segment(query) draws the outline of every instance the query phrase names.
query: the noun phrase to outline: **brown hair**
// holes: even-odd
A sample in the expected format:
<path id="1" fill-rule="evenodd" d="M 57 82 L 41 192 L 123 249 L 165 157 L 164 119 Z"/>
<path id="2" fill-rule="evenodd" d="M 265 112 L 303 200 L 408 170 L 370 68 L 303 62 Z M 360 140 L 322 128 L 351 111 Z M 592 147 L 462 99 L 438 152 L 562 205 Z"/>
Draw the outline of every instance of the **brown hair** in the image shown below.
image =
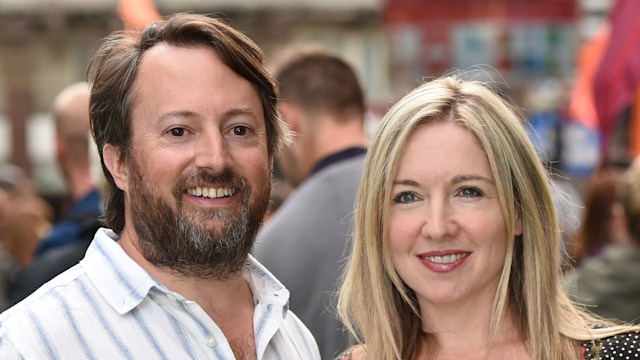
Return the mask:
<path id="1" fill-rule="evenodd" d="M 610 169 L 601 169 L 590 178 L 588 184 L 585 195 L 585 209 L 579 232 L 577 236 L 573 251 L 570 254 L 576 263 L 587 257 L 597 254 L 601 249 L 605 245 L 611 241 L 611 226 L 613 219 L 613 209 L 616 199 L 616 186 L 620 176 L 616 170 Z"/>
<path id="2" fill-rule="evenodd" d="M 336 54 L 318 45 L 309 45 L 292 50 L 280 59 L 273 69 L 274 76 L 278 83 L 282 100 L 294 103 L 310 114 L 322 113 L 332 115 L 339 120 L 351 118 L 354 113 L 362 117 L 365 111 L 364 91 L 361 87 L 355 69 Z"/>

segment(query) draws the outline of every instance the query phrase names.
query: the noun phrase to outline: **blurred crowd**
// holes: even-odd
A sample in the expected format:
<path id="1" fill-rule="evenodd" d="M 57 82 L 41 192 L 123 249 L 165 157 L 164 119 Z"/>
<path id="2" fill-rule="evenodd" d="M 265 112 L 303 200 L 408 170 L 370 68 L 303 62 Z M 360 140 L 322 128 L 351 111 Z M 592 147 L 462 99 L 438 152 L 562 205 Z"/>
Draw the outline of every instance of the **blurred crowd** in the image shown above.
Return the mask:
<path id="1" fill-rule="evenodd" d="M 538 142 L 548 167 L 554 187 L 567 261 L 564 270 L 565 287 L 574 301 L 603 317 L 640 324 L 640 191 L 640 160 L 636 143 L 640 143 L 632 129 L 638 116 L 640 86 L 634 83 L 634 91 L 624 90 L 626 102 L 599 104 L 595 99 L 607 90 L 596 86 L 610 86 L 610 81 L 603 81 L 606 72 L 593 68 L 580 70 L 587 71 L 595 90 L 574 100 L 573 92 L 585 91 L 581 84 L 554 90 L 552 100 L 541 106 L 534 95 L 522 104 L 535 132 L 545 131 L 549 112 L 561 120 L 551 123 L 563 127 L 564 131 L 556 131 L 553 141 L 569 132 L 567 123 L 579 116 L 592 129 L 600 126 L 606 130 L 601 139 L 596 166 L 588 171 L 566 165 L 569 142 L 548 144 Z M 69 191 L 61 209 L 40 194 L 25 170 L 11 164 L 0 164 L 0 312 L 24 298 L 40 285 L 79 261 L 100 224 L 101 207 L 97 181 L 91 173 L 91 146 L 88 124 L 88 88 L 86 84 L 75 84 L 61 92 L 51 110 L 56 124 L 57 161 L 66 178 Z M 299 239 L 312 231 L 312 226 L 293 216 L 311 208 L 318 209 L 320 200 L 305 204 L 302 195 L 313 183 L 306 177 L 319 181 L 314 174 L 327 164 L 318 163 L 333 152 L 348 152 L 344 159 L 329 159 L 331 164 L 350 158 L 360 161 L 366 152 L 366 140 L 363 134 L 365 112 L 363 100 L 359 99 L 355 114 L 324 109 L 314 102 L 320 95 L 309 92 L 309 104 L 283 101 L 281 111 L 286 121 L 296 132 L 299 149 L 292 147 L 278 165 L 272 202 L 273 206 L 257 247 L 256 256 L 276 274 L 294 294 L 292 306 L 304 321 L 313 322 L 319 313 L 330 316 L 331 297 L 338 282 L 350 225 L 345 219 L 352 207 L 352 200 L 338 213 L 339 219 L 326 226 L 337 232 L 331 261 L 318 257 L 317 241 L 312 241 L 304 251 L 308 257 L 299 264 L 281 257 L 283 248 L 293 249 L 297 238 L 290 245 L 274 248 L 269 235 L 284 241 L 287 231 Z M 338 117 L 335 133 L 328 133 L 323 140 L 331 150 L 308 151 L 322 142 L 305 133 L 319 135 L 326 129 L 313 125 L 314 114 L 328 117 L 321 120 L 331 123 Z M 344 133 L 346 114 L 354 116 L 356 141 L 343 141 L 335 134 Z M 305 279 L 310 273 L 320 277 L 321 265 L 331 269 L 326 287 L 314 290 L 315 282 Z M 608 44 L 617 47 L 621 29 L 612 21 L 600 35 L 615 40 Z M 295 297 L 307 298 L 311 292 L 319 297 L 305 311 L 311 315 L 306 317 Z M 314 334 L 320 345 L 327 330 L 313 324 L 307 324 L 310 329 L 318 328 L 323 334 Z M 622 16 L 628 2 L 621 1 L 621 8 L 613 12 L 612 20 Z M 603 46 L 599 55 L 604 59 L 618 59 Z M 287 274 L 304 278 L 292 285 L 286 283 Z M 325 215 L 335 211 L 338 205 L 328 203 L 322 211 Z M 346 73 L 351 74 L 352 68 L 331 57 Z M 580 173 L 580 181 L 574 181 L 562 173 Z M 328 191 L 320 187 L 318 198 L 326 200 Z M 294 181 L 290 179 L 292 170 L 303 171 Z M 319 73 L 316 80 L 327 80 L 330 75 Z M 287 209 L 291 214 L 278 216 L 279 209 Z M 359 174 L 353 174 L 352 188 L 356 185 Z M 599 113 L 605 113 L 607 118 L 591 119 Z M 541 91 L 548 96 L 551 90 L 546 86 Z M 322 214 L 313 214 L 316 224 Z M 350 200 L 356 190 L 349 188 Z M 296 88 L 292 92 L 299 94 L 303 91 Z M 300 284 L 308 284 L 308 289 L 301 288 Z M 300 145 L 305 138 L 310 144 Z M 592 41 L 603 41 L 600 36 Z M 354 77 L 354 88 L 359 87 Z M 334 96 L 338 90 L 330 90 Z M 287 160 L 295 164 L 282 163 Z"/>
<path id="2" fill-rule="evenodd" d="M 0 253 L 0 309 L 5 309 L 23 299 L 44 283 L 80 261 L 99 225 L 102 206 L 97 186 L 99 179 L 92 170 L 94 160 L 95 146 L 89 135 L 89 86 L 82 81 L 61 90 L 50 109 L 55 125 L 54 137 L 56 160 L 67 184 L 68 193 L 55 202 L 39 193 L 25 170 L 11 164 L 1 164 L 0 169 Z"/>
<path id="3" fill-rule="evenodd" d="M 87 102 L 88 87 L 75 84 L 75 95 L 63 92 L 52 110 L 57 124 L 57 158 L 69 183 L 69 190 L 62 210 L 39 194 L 32 181 L 24 170 L 12 164 L 1 164 L 0 170 L 0 309 L 3 310 L 23 299 L 40 285 L 78 262 L 82 257 L 95 231 L 100 225 L 99 219 L 101 211 L 95 177 L 91 172 L 91 147 L 86 110 L 78 105 L 85 106 Z M 562 175 L 561 161 L 557 159 L 546 159 L 554 186 L 559 217 L 564 231 L 563 237 L 567 260 L 565 279 L 566 289 L 576 302 L 587 306 L 591 311 L 604 317 L 640 324 L 640 242 L 640 161 L 613 161 L 600 165 L 579 183 Z M 348 229 L 339 231 L 339 241 L 331 243 L 335 254 L 331 264 L 325 265 L 334 270 L 325 287 L 318 290 L 318 302 L 306 310 L 312 320 L 317 313 L 335 319 L 330 311 L 333 293 L 338 282 Z M 322 260 L 312 269 L 302 269 L 313 264 L 308 259 L 297 265 L 284 259 L 275 259 L 269 266 L 280 271 L 280 278 L 286 279 L 288 274 L 302 275 L 298 285 L 291 284 L 288 288 L 303 298 L 308 297 L 311 287 L 305 289 L 303 285 L 318 286 L 306 280 L 303 271 L 319 273 L 326 260 L 307 250 L 299 250 Z M 266 222 L 271 222 L 281 206 L 301 185 L 310 186 L 303 180 L 291 181 L 281 172 L 282 164 L 277 164 L 272 195 L 272 207 Z M 257 257 L 265 257 L 264 253 L 274 249 L 263 233 L 258 245 Z M 323 227 L 334 229 L 346 226 L 348 211 L 342 211 L 339 219 Z M 300 153 L 297 162 L 315 163 L 318 159 L 317 155 Z M 296 222 L 289 216 L 276 217 L 285 227 L 288 220 Z M 333 136 L 327 140 L 334 145 L 337 137 Z M 285 113 L 291 120 L 290 109 L 285 107 Z M 328 214 L 335 210 L 329 208 L 321 211 Z M 345 149 L 354 148 L 347 140 Z M 318 335 L 319 342 L 328 335 Z M 85 204 L 77 208 L 83 197 Z M 301 210 L 310 205 L 302 203 Z M 300 232 L 295 230 L 292 235 L 298 236 Z M 362 127 L 363 116 L 359 120 Z M 295 308 L 300 304 L 291 304 Z"/>

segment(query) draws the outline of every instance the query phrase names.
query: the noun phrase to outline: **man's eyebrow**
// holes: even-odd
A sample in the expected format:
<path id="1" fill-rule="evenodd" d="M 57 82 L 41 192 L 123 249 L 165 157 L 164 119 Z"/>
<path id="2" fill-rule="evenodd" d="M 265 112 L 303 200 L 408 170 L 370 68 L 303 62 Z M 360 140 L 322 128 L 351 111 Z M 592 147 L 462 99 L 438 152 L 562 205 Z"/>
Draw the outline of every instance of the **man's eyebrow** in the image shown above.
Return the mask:
<path id="1" fill-rule="evenodd" d="M 159 120 L 163 121 L 162 120 L 174 118 L 194 118 L 199 116 L 199 114 L 195 112 L 188 110 L 174 110 L 160 115 Z M 245 115 L 253 117 L 258 117 L 255 113 L 251 108 L 245 107 L 241 107 L 239 108 L 234 108 L 230 109 L 223 113 L 223 118 L 227 118 L 239 115 Z"/>
<path id="2" fill-rule="evenodd" d="M 173 118 L 193 118 L 197 116 L 195 112 L 187 110 L 178 110 L 174 111 L 171 111 L 160 115 L 159 119 L 160 121 Z"/>
<path id="3" fill-rule="evenodd" d="M 233 108 L 228 110 L 223 114 L 223 118 L 229 118 L 231 117 L 240 115 L 245 116 L 249 116 L 254 118 L 258 117 L 256 113 L 251 108 L 247 107 L 241 107 L 239 108 Z"/>

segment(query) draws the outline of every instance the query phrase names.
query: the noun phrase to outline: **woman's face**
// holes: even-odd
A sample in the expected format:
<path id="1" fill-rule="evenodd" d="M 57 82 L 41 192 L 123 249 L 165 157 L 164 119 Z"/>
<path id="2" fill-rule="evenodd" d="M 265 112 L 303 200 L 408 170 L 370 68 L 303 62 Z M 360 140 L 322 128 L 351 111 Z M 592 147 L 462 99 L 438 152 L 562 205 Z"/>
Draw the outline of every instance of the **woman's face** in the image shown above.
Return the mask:
<path id="1" fill-rule="evenodd" d="M 438 123 L 419 126 L 410 137 L 402 155 L 393 187 L 388 230 L 389 247 L 393 264 L 400 277 L 416 293 L 423 316 L 432 309 L 446 307 L 455 309 L 467 305 L 490 307 L 496 291 L 507 250 L 507 230 L 501 208 L 498 190 L 486 154 L 475 137 L 461 126 L 450 123 Z"/>

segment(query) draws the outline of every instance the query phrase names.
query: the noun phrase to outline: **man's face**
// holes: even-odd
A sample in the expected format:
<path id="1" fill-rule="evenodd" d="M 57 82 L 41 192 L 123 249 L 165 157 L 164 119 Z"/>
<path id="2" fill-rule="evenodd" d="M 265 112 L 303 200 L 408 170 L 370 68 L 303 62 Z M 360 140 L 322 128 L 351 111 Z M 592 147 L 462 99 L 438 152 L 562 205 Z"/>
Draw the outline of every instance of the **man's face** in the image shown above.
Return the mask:
<path id="1" fill-rule="evenodd" d="M 261 100 L 255 87 L 226 66 L 213 50 L 205 48 L 186 48 L 160 44 L 148 50 L 142 59 L 135 85 L 136 96 L 132 116 L 132 157 L 126 160 L 127 176 L 123 189 L 127 195 L 125 231 L 136 233 L 138 251 L 152 264 L 192 276 L 223 279 L 236 273 L 243 267 L 268 205 L 270 188 L 270 162 L 267 150 L 267 135 Z"/>

